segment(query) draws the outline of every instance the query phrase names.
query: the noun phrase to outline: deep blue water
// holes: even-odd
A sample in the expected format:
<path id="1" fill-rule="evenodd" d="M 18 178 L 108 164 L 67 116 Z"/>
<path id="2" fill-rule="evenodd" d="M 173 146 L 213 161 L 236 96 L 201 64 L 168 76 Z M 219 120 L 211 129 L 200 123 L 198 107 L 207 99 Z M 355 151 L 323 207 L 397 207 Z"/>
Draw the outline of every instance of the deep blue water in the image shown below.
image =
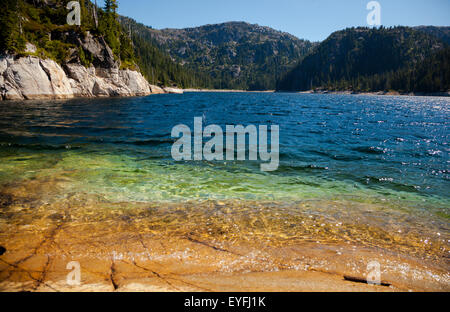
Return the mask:
<path id="1" fill-rule="evenodd" d="M 187 93 L 183 95 L 156 95 L 143 98 L 97 99 L 81 99 L 66 101 L 2 102 L 0 108 L 0 182 L 30 178 L 50 169 L 54 171 L 73 169 L 79 171 L 72 176 L 73 183 L 92 191 L 114 194 L 133 200 L 200 198 L 273 199 L 351 195 L 359 194 L 363 197 L 395 198 L 406 201 L 437 200 L 448 209 L 450 183 L 449 179 L 450 161 L 450 99 L 434 97 L 397 97 L 391 96 L 281 94 L 259 93 Z M 262 173 L 258 162 L 173 162 L 170 152 L 172 144 L 171 131 L 176 124 L 185 124 L 193 128 L 194 117 L 204 117 L 204 125 L 271 125 L 280 125 L 280 167 L 276 172 Z"/>

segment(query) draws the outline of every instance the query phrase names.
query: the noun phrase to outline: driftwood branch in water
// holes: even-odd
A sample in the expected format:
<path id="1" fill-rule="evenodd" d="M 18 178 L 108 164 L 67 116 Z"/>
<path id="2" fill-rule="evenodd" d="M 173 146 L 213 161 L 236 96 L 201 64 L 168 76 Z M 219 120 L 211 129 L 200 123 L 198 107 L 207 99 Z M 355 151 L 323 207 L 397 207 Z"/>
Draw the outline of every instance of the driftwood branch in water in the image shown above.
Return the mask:
<path id="1" fill-rule="evenodd" d="M 346 276 L 344 276 L 344 278 L 347 282 L 348 281 L 359 283 L 369 284 L 370 283 L 366 279 L 358 277 Z M 391 284 L 387 282 L 384 281 L 380 281 L 382 282 L 378 285 L 387 287 L 391 286 Z M 378 284 L 373 284 L 376 285 Z"/>

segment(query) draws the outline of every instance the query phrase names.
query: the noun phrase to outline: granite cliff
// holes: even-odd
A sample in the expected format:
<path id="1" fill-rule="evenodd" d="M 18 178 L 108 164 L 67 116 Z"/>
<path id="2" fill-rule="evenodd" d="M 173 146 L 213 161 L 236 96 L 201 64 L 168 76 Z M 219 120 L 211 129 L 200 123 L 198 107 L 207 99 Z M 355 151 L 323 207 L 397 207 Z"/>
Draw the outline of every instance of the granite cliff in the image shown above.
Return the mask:
<path id="1" fill-rule="evenodd" d="M 145 96 L 152 93 L 152 89 L 146 80 L 139 72 L 130 70 L 120 70 L 117 68 L 99 68 L 91 67 L 87 68 L 79 64 L 68 64 L 64 65 L 64 69 L 54 61 L 49 59 L 42 59 L 32 56 L 17 58 L 10 56 L 0 57 L 0 100 L 49 99 L 64 99 L 76 97 L 97 97 L 120 96 Z"/>
<path id="2" fill-rule="evenodd" d="M 19 1 L 6 1 L 5 8 L 0 14 L 0 100 L 57 99 L 64 99 L 76 97 L 142 96 L 154 93 L 164 93 L 162 89 L 150 85 L 141 73 L 136 61 L 131 40 L 117 21 L 117 6 L 115 2 L 102 9 L 93 5 L 90 1 L 81 1 L 81 25 L 67 25 L 66 16 L 69 11 L 66 7 L 67 1 L 58 0 L 52 1 L 36 1 L 21 0 Z"/>

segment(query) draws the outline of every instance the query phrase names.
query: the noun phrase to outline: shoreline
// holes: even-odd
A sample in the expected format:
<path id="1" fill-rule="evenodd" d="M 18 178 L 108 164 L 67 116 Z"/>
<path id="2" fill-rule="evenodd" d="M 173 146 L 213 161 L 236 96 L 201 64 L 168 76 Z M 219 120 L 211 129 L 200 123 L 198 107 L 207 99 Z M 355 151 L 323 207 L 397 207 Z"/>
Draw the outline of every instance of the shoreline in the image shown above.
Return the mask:
<path id="1" fill-rule="evenodd" d="M 445 251 L 435 238 L 425 245 L 410 240 L 417 234 L 400 232 L 386 232 L 374 224 L 361 220 L 359 226 L 353 220 L 317 218 L 298 208 L 293 220 L 286 219 L 292 213 L 271 218 L 260 215 L 256 218 L 238 212 L 241 206 L 259 210 L 263 213 L 278 214 L 272 207 L 282 207 L 283 203 L 269 203 L 261 207 L 261 202 L 219 201 L 166 203 L 160 202 L 110 202 L 95 194 L 78 193 L 61 198 L 57 196 L 65 182 L 55 177 L 57 182 L 30 181 L 20 185 L 5 187 L 0 193 L 0 245 L 6 250 L 0 257 L 0 291 L 56 292 L 61 291 L 165 291 L 169 292 L 206 291 L 210 292 L 247 291 L 267 292 L 276 291 L 350 291 L 405 292 L 450 291 L 450 278 Z M 367 278 L 368 264 L 374 261 L 380 263 L 382 287 L 360 283 Z M 74 261 L 80 264 L 82 284 L 73 286 L 67 285 L 66 278 L 71 271 L 66 266 Z M 436 239 L 447 239 L 446 232 Z M 371 218 L 378 216 L 373 210 Z M 39 194 L 47 194 L 44 200 Z"/>
<path id="2" fill-rule="evenodd" d="M 3 99 L 0 96 L 0 102 L 11 102 L 34 101 L 51 101 L 66 100 L 89 99 L 98 100 L 96 99 L 121 98 L 137 98 L 165 94 L 172 94 L 181 95 L 185 93 L 244 93 L 289 94 L 302 94 L 323 95 L 327 94 L 338 95 L 356 95 L 379 96 L 398 96 L 421 97 L 450 97 L 450 92 L 444 93 L 414 93 L 384 92 L 364 92 L 342 91 L 331 91 L 327 92 L 321 91 L 277 91 L 273 90 L 261 91 L 233 90 L 226 90 L 222 89 L 218 90 L 214 89 L 182 89 L 170 87 L 159 87 L 150 85 L 150 93 L 148 94 L 121 95 L 105 96 L 100 95 L 96 96 L 83 96 L 79 95 L 69 96 L 50 96 L 43 94 L 33 96 L 23 99 Z"/>
<path id="3" fill-rule="evenodd" d="M 307 91 L 296 92 L 294 93 L 307 94 L 326 94 L 349 95 L 364 95 L 387 96 L 408 96 L 425 97 L 429 96 L 434 97 L 450 97 L 450 92 L 426 93 L 416 92 L 418 93 L 402 93 L 395 91 L 388 91 L 370 92 L 366 92 L 344 91 L 318 91 L 311 90 Z M 280 91 L 279 93 L 285 93 Z M 288 93 L 290 92 L 285 92 Z"/>
<path id="4" fill-rule="evenodd" d="M 255 91 L 241 90 L 229 89 L 231 90 L 223 89 L 183 89 L 184 92 L 191 93 L 238 93 L 276 93 L 275 90 Z"/>
<path id="5" fill-rule="evenodd" d="M 236 90 L 214 89 L 183 89 L 184 92 L 189 93 L 196 93 L 194 92 L 203 93 L 201 92 L 208 93 L 272 93 L 276 94 L 280 93 L 305 94 L 325 94 L 348 95 L 357 95 L 394 96 L 411 96 L 424 97 L 428 96 L 433 97 L 450 97 L 450 92 L 426 93 L 402 93 L 394 91 L 386 92 L 388 91 L 372 92 L 365 92 L 343 91 L 317 91 L 313 90 L 303 91 L 286 91 L 266 90 L 258 91 Z"/>
<path id="6" fill-rule="evenodd" d="M 196 235 L 166 236 L 162 234 L 142 230 L 138 231 L 124 221 L 114 223 L 82 224 L 57 223 L 43 232 L 23 228 L 14 233 L 15 238 L 9 237 L 7 252 L 0 257 L 0 291 L 16 292 L 20 291 L 43 292 L 75 291 L 104 292 L 152 291 L 165 292 L 238 292 L 242 291 L 265 292 L 293 291 L 298 292 L 362 291 L 379 292 L 409 292 L 450 291 L 449 278 L 444 268 L 435 267 L 429 262 L 377 248 L 350 247 L 342 245 L 324 245 L 304 244 L 271 248 L 249 244 L 225 244 Z M 382 286 L 365 284 L 368 263 L 378 261 L 382 268 Z M 67 284 L 68 264 L 74 261 L 80 265 L 81 282 L 78 286 Z"/>

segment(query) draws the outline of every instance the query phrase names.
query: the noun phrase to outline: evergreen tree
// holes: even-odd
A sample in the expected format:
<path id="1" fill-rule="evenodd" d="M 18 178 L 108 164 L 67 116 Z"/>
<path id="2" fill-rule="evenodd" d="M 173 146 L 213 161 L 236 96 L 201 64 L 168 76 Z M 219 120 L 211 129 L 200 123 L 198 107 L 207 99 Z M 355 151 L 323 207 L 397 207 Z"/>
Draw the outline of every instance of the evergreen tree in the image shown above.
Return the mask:
<path id="1" fill-rule="evenodd" d="M 322 43 L 313 53 L 308 56 L 295 68 L 279 81 L 277 86 L 278 90 L 295 91 L 301 91 L 314 89 L 344 91 L 348 90 L 361 92 L 374 91 L 429 92 L 448 91 L 448 76 L 444 70 L 448 70 L 448 62 L 445 58 L 448 45 L 437 38 L 411 28 L 405 27 L 384 28 L 377 29 L 359 28 L 352 28 L 334 33 Z"/>
<path id="2" fill-rule="evenodd" d="M 26 41 L 23 33 L 23 29 L 21 12 L 23 4 L 21 0 L 2 0 L 2 8 L 0 11 L 0 52 L 17 53 L 24 50 Z"/>
<path id="3" fill-rule="evenodd" d="M 119 57 L 122 62 L 122 66 L 129 67 L 133 67 L 135 63 L 133 45 L 130 37 L 126 30 L 123 29 L 119 21 L 119 16 L 117 12 L 118 7 L 117 0 L 105 0 L 104 5 L 104 9 L 101 15 L 99 25 L 99 30 L 104 36 L 105 40 L 111 48 L 116 56 Z"/>
<path id="4" fill-rule="evenodd" d="M 104 36 L 106 41 L 116 55 L 120 55 L 120 33 L 121 29 L 118 20 L 117 8 L 118 8 L 116 0 L 105 0 L 104 6 L 104 10 L 102 13 L 100 20 L 100 31 Z"/>

